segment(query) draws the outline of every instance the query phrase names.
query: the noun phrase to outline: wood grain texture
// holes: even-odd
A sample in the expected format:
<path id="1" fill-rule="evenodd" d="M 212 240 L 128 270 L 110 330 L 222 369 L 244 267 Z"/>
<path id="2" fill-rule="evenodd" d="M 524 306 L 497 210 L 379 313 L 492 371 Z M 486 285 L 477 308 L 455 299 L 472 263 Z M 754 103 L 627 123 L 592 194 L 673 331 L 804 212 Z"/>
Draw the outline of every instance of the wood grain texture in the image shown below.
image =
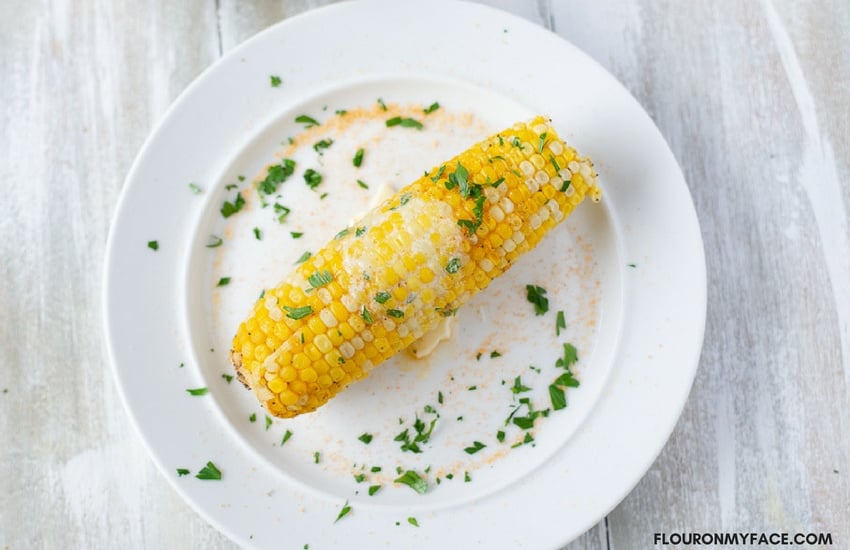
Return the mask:
<path id="1" fill-rule="evenodd" d="M 850 545 L 850 289 L 850 119 L 850 6 L 842 0 L 714 2 L 537 0 L 491 0 L 484 3 L 516 13 L 567 38 L 612 72 L 651 114 L 683 168 L 698 212 L 707 256 L 709 299 L 706 340 L 698 376 L 683 415 L 659 459 L 631 494 L 605 520 L 568 546 L 570 550 L 651 548 L 654 531 L 830 531 L 838 548 Z M 0 219 L 0 393 L 0 491 L 0 548 L 235 547 L 186 506 L 158 473 L 130 424 L 107 366 L 100 319 L 101 276 L 106 235 L 123 178 L 154 123 L 189 82 L 220 55 L 275 22 L 325 4 L 326 0 L 147 2 L 12 0 L 0 5 L 0 187 L 4 215 Z"/>

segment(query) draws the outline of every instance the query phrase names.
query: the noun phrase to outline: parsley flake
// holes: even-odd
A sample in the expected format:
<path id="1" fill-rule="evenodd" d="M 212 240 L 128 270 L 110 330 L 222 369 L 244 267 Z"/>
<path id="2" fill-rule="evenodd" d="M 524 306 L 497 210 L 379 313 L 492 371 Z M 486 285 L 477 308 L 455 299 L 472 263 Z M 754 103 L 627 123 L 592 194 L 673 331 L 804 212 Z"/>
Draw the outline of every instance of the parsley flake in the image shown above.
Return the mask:
<path id="1" fill-rule="evenodd" d="M 274 75 L 270 75 L 270 85 L 275 88 L 280 86 L 282 82 L 282 79 L 278 76 Z"/>
<path id="2" fill-rule="evenodd" d="M 197 195 L 202 193 L 204 191 L 201 187 L 194 183 L 189 183 L 188 186 L 192 193 Z"/>
<path id="3" fill-rule="evenodd" d="M 270 195 L 276 192 L 280 184 L 284 182 L 294 173 L 296 165 L 295 161 L 291 159 L 283 159 L 280 164 L 269 166 L 265 178 L 257 183 L 258 192 L 262 195 Z"/>
<path id="4" fill-rule="evenodd" d="M 407 519 L 408 523 L 416 527 L 420 527 L 419 526 L 417 519 L 414 517 L 408 517 Z"/>
<path id="5" fill-rule="evenodd" d="M 304 233 L 302 232 L 290 232 L 290 234 L 293 239 L 297 239 L 303 236 Z"/>
<path id="6" fill-rule="evenodd" d="M 331 273 L 326 270 L 322 270 L 324 271 L 312 273 L 307 279 L 312 288 L 316 289 L 331 283 L 333 281 L 333 277 Z"/>
<path id="7" fill-rule="evenodd" d="M 391 118 L 386 121 L 386 126 L 389 127 L 399 126 L 407 128 L 415 128 L 421 130 L 423 127 L 422 123 L 412 118 L 403 118 L 399 116 Z"/>
<path id="8" fill-rule="evenodd" d="M 311 168 L 306 170 L 303 177 L 307 185 L 311 189 L 315 189 L 322 181 L 322 175 Z"/>
<path id="9" fill-rule="evenodd" d="M 158 241 L 154 240 L 150 241 L 148 241 L 147 245 L 150 249 L 155 251 L 158 250 L 159 246 Z"/>
<path id="10" fill-rule="evenodd" d="M 479 441 L 474 441 L 472 446 L 464 448 L 464 450 L 466 453 L 471 455 L 477 453 L 487 446 Z"/>
<path id="11" fill-rule="evenodd" d="M 232 278 L 228 277 L 223 277 L 221 278 L 220 278 L 217 284 L 218 287 L 225 286 L 229 284 Z"/>
<path id="12" fill-rule="evenodd" d="M 205 467 L 198 472 L 195 477 L 202 480 L 220 480 L 222 477 L 222 473 L 216 466 L 212 461 L 208 461 Z"/>
<path id="13" fill-rule="evenodd" d="M 221 376 L 228 384 L 232 382 L 233 378 L 233 375 L 227 374 L 222 374 Z"/>
<path id="14" fill-rule="evenodd" d="M 323 151 L 329 148 L 334 142 L 332 139 L 322 139 L 314 144 L 313 147 L 314 151 L 315 151 L 321 155 Z"/>
<path id="15" fill-rule="evenodd" d="M 302 307 L 296 307 L 282 306 L 286 312 L 286 317 L 294 320 L 298 320 L 311 314 L 313 311 L 311 306 L 307 305 Z"/>
<path id="16" fill-rule="evenodd" d="M 304 124 L 306 128 L 310 128 L 319 125 L 318 121 L 311 117 L 307 115 L 300 115 L 295 118 L 295 122 Z"/>
<path id="17" fill-rule="evenodd" d="M 368 488 L 368 492 L 369 496 L 373 496 L 381 489 L 381 485 L 373 485 Z"/>
<path id="18" fill-rule="evenodd" d="M 352 160 L 353 166 L 358 167 L 360 167 L 362 163 L 364 155 L 364 150 L 363 148 L 359 148 L 356 152 Z"/>
<path id="19" fill-rule="evenodd" d="M 297 265 L 303 263 L 309 259 L 312 255 L 310 251 L 305 251 L 299 258 L 295 263 Z"/>
<path id="20" fill-rule="evenodd" d="M 396 309 L 388 309 L 387 312 L 388 315 L 395 318 L 403 318 L 404 316 L 404 312 L 400 310 Z"/>
<path id="21" fill-rule="evenodd" d="M 408 486 L 419 494 L 427 493 L 428 487 L 427 481 L 422 478 L 418 473 L 412 470 L 407 470 L 404 474 L 394 480 L 395 483 L 400 483 Z"/>
<path id="22" fill-rule="evenodd" d="M 335 521 L 333 522 L 335 523 L 351 512 L 352 509 L 347 500 L 346 500 Z"/>
<path id="23" fill-rule="evenodd" d="M 220 209 L 221 214 L 225 219 L 240 211 L 243 207 L 245 203 L 244 199 L 241 194 L 241 192 L 237 192 L 236 196 L 233 202 L 225 201 Z"/>
<path id="24" fill-rule="evenodd" d="M 261 231 L 258 227 L 254 227 L 253 229 L 253 233 L 257 241 L 258 240 L 262 240 L 262 235 Z"/>
<path id="25" fill-rule="evenodd" d="M 211 235 L 208 244 L 205 246 L 208 248 L 215 248 L 221 246 L 223 243 L 223 239 L 220 237 L 213 235 Z M 149 245 L 150 247 L 150 242 Z"/>
<path id="26" fill-rule="evenodd" d="M 373 435 L 368 433 L 362 433 L 357 439 L 364 443 L 368 445 L 372 441 L 373 437 Z"/>
<path id="27" fill-rule="evenodd" d="M 437 102 L 435 102 L 423 110 L 424 114 L 430 114 L 439 109 L 441 105 Z"/>
<path id="28" fill-rule="evenodd" d="M 288 429 L 287 429 L 282 438 L 280 445 L 282 446 L 292 437 L 293 433 Z"/>
<path id="29" fill-rule="evenodd" d="M 208 388 L 206 387 L 202 387 L 200 388 L 190 389 L 186 389 L 187 393 L 188 393 L 193 396 L 200 396 L 204 395 L 208 393 Z"/>
<path id="30" fill-rule="evenodd" d="M 562 329 L 566 329 L 566 325 L 565 321 L 564 312 L 558 310 L 556 320 L 556 336 L 559 336 Z"/>
<path id="31" fill-rule="evenodd" d="M 373 323 L 373 319 L 370 313 L 366 308 L 365 304 L 361 312 L 361 316 L 367 324 L 371 324 Z"/>
<path id="32" fill-rule="evenodd" d="M 543 287 L 532 285 L 526 285 L 527 296 L 527 300 L 534 305 L 535 314 L 538 316 L 545 314 L 548 310 L 549 306 L 548 298 L 545 297 L 547 292 Z"/>
<path id="33" fill-rule="evenodd" d="M 384 291 L 379 291 L 374 297 L 374 299 L 377 303 L 382 304 L 386 303 L 391 297 L 391 293 Z"/>
<path id="34" fill-rule="evenodd" d="M 458 272 L 460 268 L 460 262 L 459 258 L 451 258 L 445 267 L 446 271 L 451 274 L 454 274 Z"/>
<path id="35" fill-rule="evenodd" d="M 369 189 L 369 186 L 363 181 L 358 179 L 357 182 L 358 186 L 364 189 Z"/>
<path id="36" fill-rule="evenodd" d="M 181 468 L 177 468 L 176 470 L 179 478 L 189 474 L 190 472 L 190 470 L 189 469 Z"/>

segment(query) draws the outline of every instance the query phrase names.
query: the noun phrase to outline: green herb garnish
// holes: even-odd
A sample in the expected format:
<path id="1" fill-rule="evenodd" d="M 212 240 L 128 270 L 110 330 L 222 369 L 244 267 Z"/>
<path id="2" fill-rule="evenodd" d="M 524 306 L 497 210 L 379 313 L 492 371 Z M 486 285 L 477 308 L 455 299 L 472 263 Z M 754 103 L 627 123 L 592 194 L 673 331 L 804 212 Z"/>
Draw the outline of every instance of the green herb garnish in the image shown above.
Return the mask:
<path id="1" fill-rule="evenodd" d="M 293 239 L 297 239 L 303 236 L 304 233 L 302 232 L 290 232 L 290 234 Z"/>
<path id="2" fill-rule="evenodd" d="M 373 435 L 368 433 L 362 433 L 357 439 L 364 443 L 368 445 L 372 441 L 373 437 Z"/>
<path id="3" fill-rule="evenodd" d="M 206 246 L 208 248 L 215 248 L 221 246 L 223 243 L 223 239 L 217 236 L 211 234 L 209 242 Z M 150 247 L 150 242 L 149 245 Z"/>
<path id="4" fill-rule="evenodd" d="M 305 251 L 299 258 L 295 263 L 297 265 L 303 263 L 309 259 L 312 255 L 310 251 Z"/>
<path id="5" fill-rule="evenodd" d="M 394 480 L 395 483 L 400 483 L 408 486 L 419 494 L 427 493 L 428 487 L 427 481 L 422 478 L 418 473 L 412 470 L 407 470 L 404 474 Z"/>
<path id="6" fill-rule="evenodd" d="M 353 158 L 352 162 L 355 167 L 360 167 L 362 163 L 364 154 L 364 150 L 363 148 L 359 148 L 356 152 Z"/>
<path id="7" fill-rule="evenodd" d="M 438 102 L 434 102 L 428 107 L 423 110 L 426 115 L 431 113 L 439 109 L 440 108 L 440 104 Z"/>
<path id="8" fill-rule="evenodd" d="M 386 303 L 391 297 L 391 293 L 384 291 L 379 291 L 374 297 L 374 299 L 377 303 L 382 304 Z"/>
<path id="9" fill-rule="evenodd" d="M 377 102 L 383 111 L 387 111 L 387 107 L 382 98 L 378 98 L 377 101 Z"/>
<path id="10" fill-rule="evenodd" d="M 280 184 L 290 177 L 294 172 L 296 165 L 295 161 L 291 159 L 283 159 L 280 164 L 274 165 L 268 167 L 266 177 L 257 183 L 258 192 L 264 195 L 270 195 L 276 192 Z"/>
<path id="11" fill-rule="evenodd" d="M 270 75 L 270 83 L 271 87 L 278 87 L 281 85 L 282 81 L 280 77 L 275 75 Z"/>
<path id="12" fill-rule="evenodd" d="M 311 168 L 306 170 L 303 177 L 306 183 L 310 189 L 315 189 L 322 181 L 322 175 Z"/>
<path id="13" fill-rule="evenodd" d="M 279 223 L 284 223 L 291 212 L 291 209 L 285 206 L 278 203 L 274 203 L 273 207 Z"/>
<path id="14" fill-rule="evenodd" d="M 472 446 L 464 448 L 464 450 L 466 453 L 471 455 L 477 453 L 487 446 L 479 441 L 474 441 Z"/>
<path id="15" fill-rule="evenodd" d="M 153 241 L 148 241 L 147 245 L 150 249 L 155 251 L 159 249 L 159 245 L 157 240 L 151 240 Z"/>
<path id="16" fill-rule="evenodd" d="M 400 310 L 396 309 L 388 309 L 387 312 L 388 315 L 395 318 L 403 318 L 404 316 L 404 312 Z"/>
<path id="17" fill-rule="evenodd" d="M 358 186 L 364 189 L 369 189 L 369 187 L 366 183 L 361 180 L 358 179 L 357 182 Z"/>
<path id="18" fill-rule="evenodd" d="M 221 278 L 220 278 L 217 284 L 218 287 L 225 286 L 229 284 L 232 278 L 228 277 L 223 277 Z"/>
<path id="19" fill-rule="evenodd" d="M 419 526 L 417 519 L 414 517 L 408 517 L 407 519 L 408 523 L 416 527 L 420 527 Z"/>
<path id="20" fill-rule="evenodd" d="M 329 271 L 325 270 L 320 272 L 316 272 L 310 275 L 307 279 L 312 288 L 316 289 L 331 283 L 334 280 L 332 275 Z"/>
<path id="21" fill-rule="evenodd" d="M 282 438 L 280 445 L 282 446 L 292 437 L 293 433 L 288 429 L 287 429 Z"/>
<path id="22" fill-rule="evenodd" d="M 445 269 L 448 273 L 453 274 L 457 273 L 461 267 L 459 258 L 451 258 L 445 267 Z"/>
<path id="23" fill-rule="evenodd" d="M 389 127 L 399 126 L 409 128 L 415 128 L 421 130 L 423 127 L 422 123 L 412 118 L 403 118 L 399 116 L 391 118 L 386 121 L 386 126 Z"/>
<path id="24" fill-rule="evenodd" d="M 179 478 L 189 474 L 190 472 L 190 470 L 189 469 L 181 468 L 177 468 L 176 470 Z"/>
<path id="25" fill-rule="evenodd" d="M 369 496 L 373 496 L 374 495 L 381 489 L 381 485 L 373 485 L 368 488 L 368 492 Z"/>
<path id="26" fill-rule="evenodd" d="M 335 521 L 333 522 L 335 523 L 351 512 L 352 509 L 347 500 L 346 500 Z"/>
<path id="27" fill-rule="evenodd" d="M 332 139 L 322 139 L 314 144 L 313 147 L 314 151 L 315 151 L 321 155 L 323 151 L 329 148 L 334 142 Z"/>
<path id="28" fill-rule="evenodd" d="M 539 286 L 531 285 L 526 285 L 527 295 L 527 300 L 534 305 L 535 313 L 537 316 L 545 314 L 548 310 L 549 304 L 548 300 L 545 296 L 547 292 L 545 289 Z"/>
<path id="29" fill-rule="evenodd" d="M 187 393 L 188 393 L 193 396 L 200 396 L 204 395 L 208 393 L 208 388 L 206 387 L 202 387 L 200 388 L 190 389 L 186 389 Z"/>
<path id="30" fill-rule="evenodd" d="M 228 384 L 232 382 L 233 378 L 233 375 L 227 374 L 222 374 L 221 376 Z"/>
<path id="31" fill-rule="evenodd" d="M 302 307 L 296 307 L 282 306 L 286 312 L 286 317 L 294 320 L 298 320 L 311 314 L 313 311 L 311 306 L 307 305 Z"/>
<path id="32" fill-rule="evenodd" d="M 223 217 L 227 218 L 240 211 L 245 203 L 244 199 L 241 194 L 241 192 L 237 192 L 236 196 L 233 202 L 225 201 L 220 209 L 220 211 Z"/>
<path id="33" fill-rule="evenodd" d="M 371 324 L 373 323 L 373 319 L 369 311 L 367 310 L 365 304 L 361 312 L 361 316 L 367 324 Z"/>
<path id="34" fill-rule="evenodd" d="M 195 477 L 202 480 L 220 480 L 222 477 L 222 473 L 216 466 L 212 461 L 208 461 L 205 467 L 198 472 Z"/>
<path id="35" fill-rule="evenodd" d="M 311 117 L 307 115 L 300 115 L 295 118 L 295 122 L 305 124 L 305 128 L 310 128 L 319 125 L 318 121 Z"/>
<path id="36" fill-rule="evenodd" d="M 194 183 L 189 183 L 188 186 L 192 193 L 197 195 L 202 193 L 204 191 L 201 187 Z"/>

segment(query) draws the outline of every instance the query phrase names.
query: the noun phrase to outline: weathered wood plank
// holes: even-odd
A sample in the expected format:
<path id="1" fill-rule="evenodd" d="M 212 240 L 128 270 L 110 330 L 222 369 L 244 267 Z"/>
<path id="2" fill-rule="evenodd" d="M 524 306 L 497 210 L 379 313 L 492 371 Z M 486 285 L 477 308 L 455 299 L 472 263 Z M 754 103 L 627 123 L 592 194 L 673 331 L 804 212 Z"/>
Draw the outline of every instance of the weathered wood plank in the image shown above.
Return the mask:
<path id="1" fill-rule="evenodd" d="M 225 540 L 190 510 L 155 470 L 121 406 L 105 357 L 100 314 L 102 259 L 109 223 L 123 178 L 149 131 L 178 93 L 217 56 L 214 15 L 211 2 L 12 2 L 0 5 L 0 72 L 0 193 L 5 214 L 0 221 L 0 363 L 3 367 L 0 400 L 0 472 L 0 548 L 108 548 L 120 543 L 135 547 L 214 547 Z"/>
<path id="2" fill-rule="evenodd" d="M 587 11 L 555 2 L 555 29 L 587 51 L 622 80 L 655 119 L 683 167 L 700 216 L 709 269 L 709 307 L 706 340 L 699 374 L 684 414 L 664 452 L 641 483 L 609 517 L 611 548 L 651 546 L 653 532 L 691 530 L 754 531 L 831 531 L 838 540 L 849 541 L 847 465 L 850 461 L 847 357 L 842 358 L 842 337 L 846 338 L 849 303 L 837 302 L 847 267 L 835 258 L 849 258 L 846 235 L 824 235 L 818 225 L 846 232 L 847 206 L 847 122 L 847 88 L 834 84 L 847 74 L 847 6 L 831 1 L 803 7 L 798 3 L 638 3 L 628 6 L 610 2 Z M 769 21 L 772 10 L 789 37 L 787 44 L 777 44 L 777 30 Z M 832 186 L 834 203 L 825 211 L 823 202 L 808 198 Z M 790 44 L 798 61 L 784 59 L 779 49 Z"/>

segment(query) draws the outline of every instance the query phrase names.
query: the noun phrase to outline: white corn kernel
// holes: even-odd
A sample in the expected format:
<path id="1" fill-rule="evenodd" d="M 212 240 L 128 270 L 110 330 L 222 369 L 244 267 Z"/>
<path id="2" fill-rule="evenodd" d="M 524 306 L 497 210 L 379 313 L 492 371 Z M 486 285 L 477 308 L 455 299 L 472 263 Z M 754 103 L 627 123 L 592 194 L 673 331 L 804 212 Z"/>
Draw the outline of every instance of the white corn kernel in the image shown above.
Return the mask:
<path id="1" fill-rule="evenodd" d="M 343 342 L 339 347 L 339 352 L 345 359 L 349 359 L 354 356 L 355 350 L 351 343 L 347 342 Z"/>
<path id="2" fill-rule="evenodd" d="M 495 221 L 500 222 L 504 219 L 505 216 L 503 211 L 497 206 L 493 206 L 490 210 L 490 215 Z"/>
<path id="3" fill-rule="evenodd" d="M 328 289 L 323 287 L 323 288 L 318 289 L 317 294 L 320 300 L 326 305 L 332 302 L 333 298 L 331 294 Z"/>
<path id="4" fill-rule="evenodd" d="M 541 185 L 545 184 L 545 183 L 549 182 L 549 175 L 543 170 L 539 170 L 535 175 L 535 180 Z"/>
<path id="5" fill-rule="evenodd" d="M 509 198 L 505 197 L 500 201 L 499 205 L 505 214 L 509 214 L 513 212 L 514 208 L 514 204 Z"/>
<path id="6" fill-rule="evenodd" d="M 560 142 L 556 141 L 552 141 L 548 146 L 551 152 L 555 155 L 559 155 L 563 152 L 563 148 Z"/>
<path id="7" fill-rule="evenodd" d="M 322 322 L 328 327 L 332 327 L 337 326 L 338 322 L 332 311 L 326 308 L 319 311 L 319 316 Z"/>
<path id="8" fill-rule="evenodd" d="M 536 180 L 532 178 L 527 178 L 524 183 L 528 187 L 529 191 L 533 193 L 539 190 L 539 185 Z"/>
<path id="9" fill-rule="evenodd" d="M 519 166 L 520 169 L 525 175 L 529 176 L 534 173 L 535 169 L 532 163 L 524 159 Z"/>

